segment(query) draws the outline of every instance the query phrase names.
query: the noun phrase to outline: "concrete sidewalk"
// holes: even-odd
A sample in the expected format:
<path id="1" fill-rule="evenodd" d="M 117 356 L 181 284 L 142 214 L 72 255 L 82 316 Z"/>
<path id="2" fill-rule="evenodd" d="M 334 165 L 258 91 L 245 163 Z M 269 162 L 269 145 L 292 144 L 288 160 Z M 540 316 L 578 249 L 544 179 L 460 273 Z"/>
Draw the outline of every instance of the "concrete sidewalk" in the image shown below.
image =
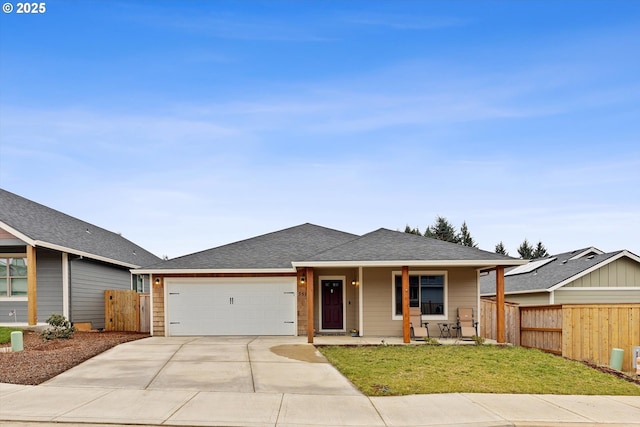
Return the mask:
<path id="1" fill-rule="evenodd" d="M 590 426 L 594 425 L 623 426 L 640 425 L 640 397 L 527 395 L 458 394 L 416 395 L 397 397 L 381 397 L 321 395 L 278 393 L 202 392 L 179 390 L 147 390 L 37 386 L 19 386 L 0 384 L 0 424 L 4 426 L 28 426 L 32 423 L 119 424 L 219 426 L 517 426 Z"/>
<path id="2" fill-rule="evenodd" d="M 465 394 L 416 395 L 396 397 L 368 397 L 363 395 L 310 345 L 298 337 L 200 337 L 168 338 L 154 337 L 120 345 L 38 386 L 0 385 L 0 425 L 17 427 L 52 423 L 87 424 L 227 426 L 544 426 L 589 426 L 593 425 L 624 426 L 640 425 L 640 397 Z"/>

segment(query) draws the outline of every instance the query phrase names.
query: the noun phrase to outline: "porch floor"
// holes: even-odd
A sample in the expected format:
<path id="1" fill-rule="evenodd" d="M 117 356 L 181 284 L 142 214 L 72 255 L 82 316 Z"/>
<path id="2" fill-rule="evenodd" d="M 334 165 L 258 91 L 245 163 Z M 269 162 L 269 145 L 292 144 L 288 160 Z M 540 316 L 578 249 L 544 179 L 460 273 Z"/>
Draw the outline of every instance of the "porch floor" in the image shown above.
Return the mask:
<path id="1" fill-rule="evenodd" d="M 336 345 L 355 346 L 378 345 L 425 345 L 423 340 L 412 340 L 407 344 L 403 344 L 403 337 L 370 336 L 364 337 L 338 336 L 327 336 L 319 335 L 314 337 L 314 345 Z M 436 339 L 443 345 L 475 345 L 475 342 L 471 340 L 465 340 L 453 338 L 445 338 L 433 337 Z M 485 344 L 497 344 L 497 341 L 489 339 L 485 339 Z"/>

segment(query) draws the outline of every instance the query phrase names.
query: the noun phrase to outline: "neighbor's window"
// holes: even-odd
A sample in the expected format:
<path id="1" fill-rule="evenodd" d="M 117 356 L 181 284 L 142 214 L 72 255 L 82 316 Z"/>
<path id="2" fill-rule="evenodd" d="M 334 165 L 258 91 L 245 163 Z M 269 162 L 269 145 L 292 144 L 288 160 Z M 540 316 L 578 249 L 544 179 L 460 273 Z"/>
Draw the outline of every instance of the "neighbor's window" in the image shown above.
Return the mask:
<path id="1" fill-rule="evenodd" d="M 446 281 L 445 274 L 409 274 L 409 299 L 410 307 L 420 307 L 423 315 L 445 315 Z M 397 274 L 394 279 L 395 291 L 395 315 L 402 316 L 402 278 L 401 274 Z"/>
<path id="2" fill-rule="evenodd" d="M 27 265 L 26 258 L 14 257 L 0 257 L 0 297 L 5 296 L 27 296 Z"/>

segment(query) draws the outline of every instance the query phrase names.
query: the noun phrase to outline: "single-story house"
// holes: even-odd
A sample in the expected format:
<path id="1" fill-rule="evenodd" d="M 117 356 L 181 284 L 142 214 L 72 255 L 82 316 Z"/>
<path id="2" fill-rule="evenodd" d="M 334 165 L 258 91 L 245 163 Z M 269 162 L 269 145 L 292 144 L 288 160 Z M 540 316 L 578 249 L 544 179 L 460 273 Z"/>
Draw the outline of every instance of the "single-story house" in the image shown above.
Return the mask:
<path id="1" fill-rule="evenodd" d="M 495 287 L 501 292 L 504 267 L 522 265 L 525 261 L 461 245 L 401 232 L 382 229 L 360 236 L 308 223 L 132 270 L 134 274 L 151 276 L 152 334 L 162 336 L 222 335 L 306 335 L 311 343 L 315 334 L 340 334 L 355 330 L 362 336 L 402 336 L 405 342 L 410 341 L 409 306 L 420 307 L 423 321 L 428 322 L 431 334 L 438 335 L 438 323 L 456 322 L 458 307 L 471 307 L 478 314 L 480 296 L 479 279 L 481 271 L 496 269 Z"/>
<path id="2" fill-rule="evenodd" d="M 524 306 L 553 304 L 602 303 L 621 303 L 640 302 L 640 257 L 626 250 L 605 253 L 597 248 L 590 247 L 534 260 L 524 265 L 506 270 L 504 274 L 504 282 L 505 296 L 509 301 L 518 303 Z M 491 272 L 481 277 L 481 295 L 489 297 L 495 296 L 495 273 Z"/>
<path id="3" fill-rule="evenodd" d="M 104 328 L 104 289 L 129 289 L 144 291 L 143 276 L 132 276 L 131 269 L 160 262 L 159 258 L 116 233 L 111 232 L 4 190 L 0 188 L 0 323 L 26 322 L 30 325 L 44 323 L 53 312 L 62 314 L 73 323 L 91 322 L 91 327 L 99 329 Z"/>

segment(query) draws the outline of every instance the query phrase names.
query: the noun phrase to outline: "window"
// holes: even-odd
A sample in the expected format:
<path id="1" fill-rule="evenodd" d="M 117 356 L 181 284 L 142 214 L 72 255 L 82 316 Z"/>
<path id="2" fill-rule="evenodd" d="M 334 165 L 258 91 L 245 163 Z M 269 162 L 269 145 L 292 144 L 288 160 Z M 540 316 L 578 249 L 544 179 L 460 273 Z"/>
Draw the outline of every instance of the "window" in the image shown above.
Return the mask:
<path id="1" fill-rule="evenodd" d="M 7 257 L 0 256 L 0 297 L 23 296 L 27 296 L 27 266 L 26 257 Z"/>
<path id="2" fill-rule="evenodd" d="M 409 274 L 409 301 L 410 307 L 421 307 L 421 314 L 428 316 L 440 316 L 444 317 L 446 314 L 446 301 L 447 287 L 446 273 L 442 272 L 424 272 L 426 273 L 414 274 Z M 394 316 L 402 316 L 402 277 L 400 272 L 394 272 Z"/>

